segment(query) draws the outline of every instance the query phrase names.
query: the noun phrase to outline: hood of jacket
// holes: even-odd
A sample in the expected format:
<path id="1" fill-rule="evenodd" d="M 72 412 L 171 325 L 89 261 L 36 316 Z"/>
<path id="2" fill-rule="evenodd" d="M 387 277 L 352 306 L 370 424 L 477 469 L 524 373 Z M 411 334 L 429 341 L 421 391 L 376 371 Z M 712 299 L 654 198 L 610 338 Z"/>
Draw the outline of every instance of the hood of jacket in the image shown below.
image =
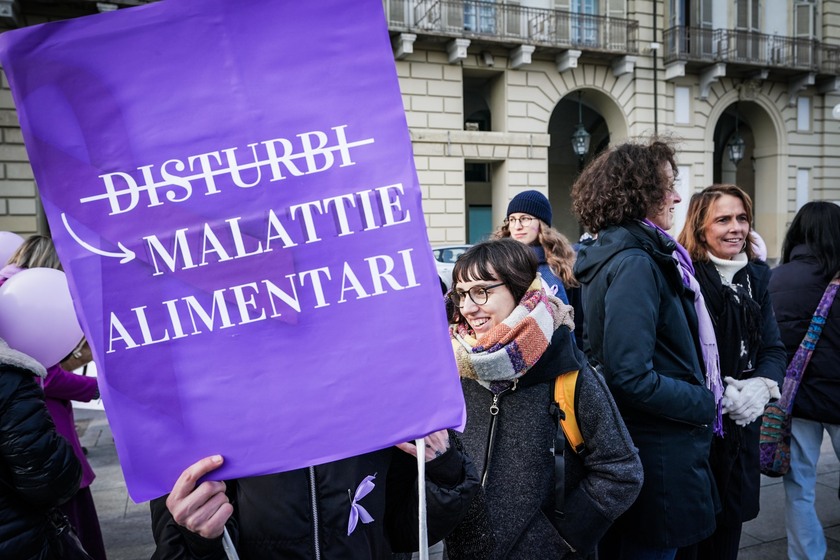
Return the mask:
<path id="1" fill-rule="evenodd" d="M 26 354 L 10 348 L 4 340 L 0 339 L 0 367 L 7 366 L 30 371 L 34 374 L 42 378 L 46 377 L 46 370 L 42 364 Z"/>
<path id="2" fill-rule="evenodd" d="M 611 226 L 601 231 L 593 243 L 580 248 L 574 267 L 574 275 L 583 285 L 591 282 L 605 264 L 609 262 L 616 254 L 629 249 L 640 249 L 648 253 L 659 263 L 668 263 L 675 262 L 672 256 L 676 246 L 674 241 L 666 237 L 656 230 L 639 221 L 635 221 L 617 226 Z M 678 272 L 677 267 L 673 266 L 674 271 Z"/>

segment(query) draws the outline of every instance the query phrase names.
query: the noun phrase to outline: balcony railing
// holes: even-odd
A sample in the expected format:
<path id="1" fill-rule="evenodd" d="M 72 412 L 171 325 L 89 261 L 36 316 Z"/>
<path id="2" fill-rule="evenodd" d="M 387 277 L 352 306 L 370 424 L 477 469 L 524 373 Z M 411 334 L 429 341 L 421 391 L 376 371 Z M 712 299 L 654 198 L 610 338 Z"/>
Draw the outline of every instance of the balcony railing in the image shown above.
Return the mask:
<path id="1" fill-rule="evenodd" d="M 712 29 L 692 27 L 673 27 L 664 32 L 665 51 L 664 58 L 665 63 L 677 61 L 726 62 L 765 68 L 780 68 L 837 75 L 840 62 L 840 47 L 825 45 L 813 39 L 805 39 L 728 29 Z"/>
<path id="2" fill-rule="evenodd" d="M 484 39 L 494 41 L 531 44 L 550 47 L 573 48 L 620 53 L 638 53 L 638 22 L 627 19 L 575 13 L 475 0 L 384 0 L 390 30 L 421 34 Z"/>

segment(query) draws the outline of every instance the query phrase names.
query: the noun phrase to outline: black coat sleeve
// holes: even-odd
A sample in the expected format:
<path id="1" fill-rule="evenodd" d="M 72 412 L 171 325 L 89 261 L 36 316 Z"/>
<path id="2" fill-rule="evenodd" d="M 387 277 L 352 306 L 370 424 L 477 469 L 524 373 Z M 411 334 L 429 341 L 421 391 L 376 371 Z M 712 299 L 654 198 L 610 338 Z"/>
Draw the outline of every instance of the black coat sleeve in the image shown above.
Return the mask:
<path id="1" fill-rule="evenodd" d="M 35 508 L 48 510 L 69 500 L 78 490 L 82 472 L 80 464 L 67 440 L 56 432 L 54 423 L 46 407 L 42 391 L 32 373 L 7 366 L 0 373 L 0 460 L 4 467 L 6 481 L 23 503 Z"/>
<path id="2" fill-rule="evenodd" d="M 429 543 L 435 543 L 444 539 L 464 517 L 471 502 L 480 489 L 479 477 L 471 460 L 465 453 L 457 449 L 454 440 L 456 436 L 450 432 L 452 445 L 446 453 L 426 463 L 427 534 Z M 392 461 L 388 472 L 385 521 L 387 533 L 393 552 L 415 552 L 419 547 L 417 465 L 414 457 L 394 447 Z"/>

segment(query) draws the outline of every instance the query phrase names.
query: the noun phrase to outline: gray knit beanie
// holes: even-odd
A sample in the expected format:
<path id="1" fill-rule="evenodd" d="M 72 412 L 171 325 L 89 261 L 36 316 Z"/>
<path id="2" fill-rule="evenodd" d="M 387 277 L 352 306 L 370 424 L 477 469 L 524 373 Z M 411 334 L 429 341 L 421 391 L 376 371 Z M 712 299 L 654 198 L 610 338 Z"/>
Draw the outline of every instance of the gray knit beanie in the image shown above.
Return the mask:
<path id="1" fill-rule="evenodd" d="M 517 194 L 509 203 L 506 216 L 509 216 L 514 213 L 524 213 L 535 217 L 541 220 L 550 226 L 552 218 L 552 208 L 547 198 L 541 192 L 534 190 L 529 190 Z"/>

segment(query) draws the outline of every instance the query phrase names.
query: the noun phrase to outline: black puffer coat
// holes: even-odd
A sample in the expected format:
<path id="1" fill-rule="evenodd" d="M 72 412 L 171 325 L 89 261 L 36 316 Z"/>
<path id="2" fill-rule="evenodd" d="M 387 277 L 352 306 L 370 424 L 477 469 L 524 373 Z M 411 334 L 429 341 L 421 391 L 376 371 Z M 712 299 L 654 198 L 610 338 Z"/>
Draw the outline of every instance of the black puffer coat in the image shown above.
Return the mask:
<path id="1" fill-rule="evenodd" d="M 789 262 L 781 265 L 772 271 L 769 287 L 772 302 L 789 362 L 807 332 L 813 314 L 830 280 L 821 272 L 819 262 L 806 246 L 800 245 L 792 249 Z M 837 296 L 831 307 L 822 333 L 813 353 L 794 401 L 793 416 L 824 423 L 840 424 L 840 333 L 840 296 Z"/>
<path id="2" fill-rule="evenodd" d="M 705 386 L 704 373 L 700 364 L 696 314 L 693 295 L 683 284 L 673 253 L 676 244 L 638 221 L 604 229 L 591 245 L 581 248 L 575 266 L 575 275 L 582 284 L 586 342 L 591 358 L 603 368 L 603 374 L 640 455 L 644 469 L 644 485 L 636 502 L 616 523 L 616 531 L 648 547 L 676 548 L 696 543 L 711 535 L 715 528 L 715 513 L 719 505 L 709 461 L 715 414 L 714 395 Z"/>
<path id="3" fill-rule="evenodd" d="M 235 509 L 227 527 L 242 560 L 333 559 L 383 560 L 392 558 L 390 553 L 416 550 L 418 543 L 416 459 L 396 448 L 389 448 L 314 467 L 270 475 L 227 481 L 228 495 Z M 451 447 L 445 454 L 426 463 L 426 486 L 429 544 L 441 540 L 458 524 L 479 488 L 478 476 L 468 457 Z M 205 539 L 177 525 L 166 507 L 165 496 L 151 502 L 152 526 L 157 547 L 152 560 L 227 559 L 220 539 Z M 376 475 L 374 490 L 358 502 L 374 519 L 369 525 L 359 522 L 352 534 L 348 535 L 351 498 L 359 484 L 367 475 Z"/>
<path id="4" fill-rule="evenodd" d="M 77 490 L 81 476 L 81 466 L 68 442 L 57 433 L 45 405 L 43 392 L 37 382 L 36 372 L 42 372 L 43 368 L 28 356 L 12 350 L 0 339 L 0 479 L 0 558 L 22 560 L 50 558 L 47 537 L 47 512 L 72 497 Z"/>

